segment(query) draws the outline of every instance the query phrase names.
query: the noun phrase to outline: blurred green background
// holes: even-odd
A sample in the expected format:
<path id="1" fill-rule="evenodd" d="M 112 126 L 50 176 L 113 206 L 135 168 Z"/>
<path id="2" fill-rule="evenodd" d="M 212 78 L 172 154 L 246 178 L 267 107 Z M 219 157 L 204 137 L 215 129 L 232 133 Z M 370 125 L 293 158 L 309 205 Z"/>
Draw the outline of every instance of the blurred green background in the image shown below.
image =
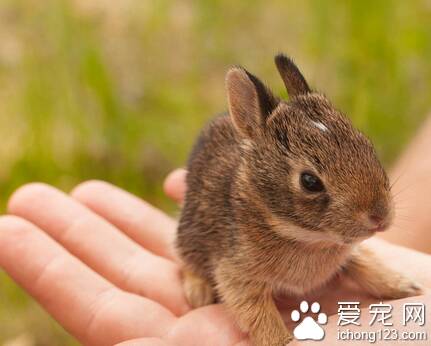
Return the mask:
<path id="1" fill-rule="evenodd" d="M 139 195 L 161 208 L 173 213 L 176 207 L 163 196 L 161 185 L 163 178 L 171 169 L 184 164 L 193 141 L 202 125 L 215 113 L 225 110 L 224 75 L 230 65 L 241 64 L 268 82 L 278 94 L 286 96 L 272 61 L 273 54 L 283 51 L 293 56 L 313 86 L 324 92 L 373 139 L 385 163 L 389 165 L 411 137 L 430 107 L 431 14 L 431 1 L 229 1 L 70 0 L 0 0 L 0 191 L 2 212 L 11 191 L 28 181 L 45 181 L 67 191 L 80 181 L 93 178 L 105 179 Z M 71 345 L 76 343 L 4 274 L 0 273 L 0 343 L 8 341 L 10 345 Z"/>

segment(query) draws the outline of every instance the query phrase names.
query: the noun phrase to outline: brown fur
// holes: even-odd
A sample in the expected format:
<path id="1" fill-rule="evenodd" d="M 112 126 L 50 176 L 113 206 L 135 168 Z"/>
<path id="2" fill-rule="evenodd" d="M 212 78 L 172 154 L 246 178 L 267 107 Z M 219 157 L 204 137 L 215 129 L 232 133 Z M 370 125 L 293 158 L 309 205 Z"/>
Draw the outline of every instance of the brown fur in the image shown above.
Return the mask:
<path id="1" fill-rule="evenodd" d="M 226 78 L 229 107 L 229 114 L 214 119 L 202 132 L 190 156 L 187 180 L 188 189 L 178 229 L 177 250 L 184 264 L 184 287 L 190 304 L 195 307 L 219 300 L 225 303 L 235 316 L 242 330 L 248 331 L 254 345 L 284 345 L 292 339 L 273 302 L 273 295 L 280 291 L 300 296 L 322 286 L 343 269 L 371 295 L 398 298 L 418 294 L 421 290 L 401 275 L 388 271 L 371 256 L 357 248 L 357 243 L 373 234 L 371 214 L 382 219 L 381 227 L 387 227 L 392 217 L 392 203 L 388 179 L 369 140 L 351 125 L 350 121 L 332 106 L 324 96 L 310 90 L 304 78 L 290 59 L 280 55 L 276 59 L 276 64 L 291 97 L 289 101 L 278 100 L 257 78 L 241 68 L 231 68 Z M 310 193 L 300 185 L 301 172 L 310 172 L 319 177 L 325 187 L 322 192 Z"/>

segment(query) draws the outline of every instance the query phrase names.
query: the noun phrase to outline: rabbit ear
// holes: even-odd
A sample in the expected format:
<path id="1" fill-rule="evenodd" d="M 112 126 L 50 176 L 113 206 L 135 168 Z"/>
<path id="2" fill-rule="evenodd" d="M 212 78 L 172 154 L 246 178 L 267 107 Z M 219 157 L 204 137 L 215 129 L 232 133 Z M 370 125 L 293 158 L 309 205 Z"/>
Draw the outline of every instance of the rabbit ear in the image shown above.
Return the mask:
<path id="1" fill-rule="evenodd" d="M 291 98 L 298 95 L 305 94 L 311 92 L 311 91 L 305 79 L 298 68 L 291 59 L 283 54 L 278 54 L 275 58 L 275 63 L 280 74 L 282 78 L 288 93 Z"/>
<path id="2" fill-rule="evenodd" d="M 226 76 L 226 85 L 230 115 L 237 130 L 244 136 L 249 138 L 253 138 L 264 128 L 267 118 L 278 104 L 278 100 L 264 84 L 259 79 L 242 68 L 238 67 L 234 67 L 229 70 Z"/>

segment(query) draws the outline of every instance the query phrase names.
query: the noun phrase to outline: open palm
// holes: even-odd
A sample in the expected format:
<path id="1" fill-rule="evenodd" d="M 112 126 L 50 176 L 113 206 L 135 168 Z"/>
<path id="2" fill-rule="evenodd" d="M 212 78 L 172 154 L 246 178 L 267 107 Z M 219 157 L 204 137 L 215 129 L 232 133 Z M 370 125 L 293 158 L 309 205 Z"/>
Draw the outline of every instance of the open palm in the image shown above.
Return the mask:
<path id="1" fill-rule="evenodd" d="M 225 345 L 248 344 L 247 339 L 236 326 L 232 318 L 222 305 L 213 305 L 193 310 L 187 305 L 181 287 L 179 266 L 173 250 L 176 222 L 165 214 L 138 198 L 105 182 L 91 181 L 80 185 L 67 195 L 52 187 L 42 184 L 30 184 L 19 189 L 11 198 L 8 208 L 9 215 L 0 218 L 0 266 L 75 337 L 86 345 L 108 345 L 123 342 L 128 345 Z M 431 281 L 427 274 L 431 271 L 431 261 L 430 256 L 389 244 L 380 239 L 368 242 L 383 258 L 399 270 L 407 272 L 425 285 L 431 286 Z M 342 277 L 338 277 L 328 287 L 305 299 L 311 301 L 318 300 L 328 315 L 336 315 L 337 301 L 354 299 L 359 300 L 365 305 L 373 300 L 363 295 L 354 286 Z M 171 175 L 166 184 L 166 191 L 173 198 L 180 202 L 184 194 L 184 171 L 178 171 Z M 291 309 L 297 308 L 299 299 L 279 297 L 280 309 L 288 324 Z M 330 319 L 326 329 L 327 335 L 335 334 L 336 320 L 335 316 Z M 429 294 L 420 301 L 431 301 Z M 416 270 L 408 263 L 417 263 Z M 327 336 L 328 344 L 333 344 Z"/>

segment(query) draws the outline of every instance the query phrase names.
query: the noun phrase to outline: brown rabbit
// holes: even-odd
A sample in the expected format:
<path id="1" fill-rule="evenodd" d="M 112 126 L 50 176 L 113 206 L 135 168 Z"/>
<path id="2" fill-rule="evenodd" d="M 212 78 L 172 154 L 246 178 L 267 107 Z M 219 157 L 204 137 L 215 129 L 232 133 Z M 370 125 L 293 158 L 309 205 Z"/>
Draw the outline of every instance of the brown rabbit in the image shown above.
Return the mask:
<path id="1" fill-rule="evenodd" d="M 241 329 L 249 334 L 254 345 L 284 345 L 292 341 L 292 335 L 286 328 L 273 300 L 273 294 L 280 292 L 296 295 L 302 295 L 327 283 L 336 273 L 343 271 L 374 297 L 394 299 L 421 294 L 420 288 L 407 278 L 387 268 L 359 243 L 389 225 L 393 215 L 393 209 L 389 181 L 370 141 L 354 127 L 348 119 L 333 107 L 326 97 L 311 90 L 295 64 L 284 55 L 277 55 L 275 61 L 290 97 L 289 101 L 280 100 L 256 77 L 240 67 L 230 68 L 226 77 L 229 113 L 213 120 L 202 132 L 191 154 L 188 165 L 187 192 L 178 230 L 176 246 L 184 265 L 183 274 L 185 292 L 190 304 L 195 307 L 221 301 L 232 311 Z"/>

